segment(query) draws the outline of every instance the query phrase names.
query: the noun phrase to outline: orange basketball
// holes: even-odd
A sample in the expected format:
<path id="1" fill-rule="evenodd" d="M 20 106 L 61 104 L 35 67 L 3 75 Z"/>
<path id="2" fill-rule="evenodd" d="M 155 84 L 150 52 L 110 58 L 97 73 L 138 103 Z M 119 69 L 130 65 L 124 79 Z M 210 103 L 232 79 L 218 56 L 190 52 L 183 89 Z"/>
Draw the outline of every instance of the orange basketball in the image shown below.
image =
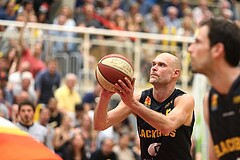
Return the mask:
<path id="1" fill-rule="evenodd" d="M 95 70 L 95 75 L 98 82 L 104 89 L 114 92 L 113 87 L 114 89 L 114 85 L 120 78 L 124 83 L 124 77 L 128 77 L 132 81 L 134 72 L 133 67 L 129 60 L 125 57 L 119 54 L 111 54 L 105 56 L 99 61 L 97 66 Z"/>

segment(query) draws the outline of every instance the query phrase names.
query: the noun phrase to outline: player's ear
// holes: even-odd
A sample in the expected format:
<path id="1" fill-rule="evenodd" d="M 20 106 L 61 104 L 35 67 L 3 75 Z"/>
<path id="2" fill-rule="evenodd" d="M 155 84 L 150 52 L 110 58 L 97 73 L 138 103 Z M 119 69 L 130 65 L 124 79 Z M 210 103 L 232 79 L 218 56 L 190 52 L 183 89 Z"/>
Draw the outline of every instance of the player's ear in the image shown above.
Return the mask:
<path id="1" fill-rule="evenodd" d="M 216 43 L 212 48 L 212 53 L 213 57 L 218 58 L 216 57 L 224 56 L 224 51 L 225 49 L 224 44 L 219 42 L 220 43 Z"/>
<path id="2" fill-rule="evenodd" d="M 175 69 L 174 72 L 174 77 L 179 77 L 180 75 L 180 70 L 179 69 Z"/>

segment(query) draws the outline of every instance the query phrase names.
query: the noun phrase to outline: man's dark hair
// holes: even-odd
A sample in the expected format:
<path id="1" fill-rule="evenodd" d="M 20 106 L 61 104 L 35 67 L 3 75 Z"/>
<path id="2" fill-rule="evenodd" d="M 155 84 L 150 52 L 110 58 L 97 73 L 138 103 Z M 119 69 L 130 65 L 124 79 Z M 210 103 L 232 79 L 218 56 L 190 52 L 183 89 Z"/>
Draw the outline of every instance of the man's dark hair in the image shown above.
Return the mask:
<path id="1" fill-rule="evenodd" d="M 81 103 L 79 103 L 75 105 L 75 109 L 76 113 L 78 111 L 83 111 L 84 109 L 83 104 Z"/>
<path id="2" fill-rule="evenodd" d="M 204 26 L 208 26 L 209 31 L 208 33 L 208 37 L 210 41 L 210 47 L 212 47 L 216 44 L 218 43 L 222 43 L 224 45 L 225 49 L 225 58 L 228 63 L 232 66 L 236 66 L 239 64 L 240 56 L 240 49 L 239 51 L 240 43 L 240 29 L 237 25 L 237 24 L 229 20 L 226 20 L 222 18 L 212 18 L 205 20 L 200 23 L 200 27 Z"/>
<path id="3" fill-rule="evenodd" d="M 33 103 L 32 102 L 27 100 L 28 101 L 24 101 L 19 104 L 19 112 L 21 108 L 21 107 L 25 105 L 31 106 L 34 112 L 35 112 L 35 107 Z"/>

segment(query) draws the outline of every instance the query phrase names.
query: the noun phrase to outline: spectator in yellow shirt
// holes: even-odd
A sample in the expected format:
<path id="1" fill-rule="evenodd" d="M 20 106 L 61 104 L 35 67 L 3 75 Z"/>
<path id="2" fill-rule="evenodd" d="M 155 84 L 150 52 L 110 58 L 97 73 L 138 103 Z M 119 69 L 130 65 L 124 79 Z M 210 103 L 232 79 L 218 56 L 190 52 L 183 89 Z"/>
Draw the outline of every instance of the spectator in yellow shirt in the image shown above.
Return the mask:
<path id="1" fill-rule="evenodd" d="M 72 118 L 74 116 L 75 106 L 77 104 L 82 102 L 81 96 L 80 95 L 75 88 L 75 86 L 77 82 L 77 77 L 76 75 L 72 73 L 68 73 L 65 78 L 65 84 L 61 86 L 61 87 L 56 90 L 54 94 L 58 102 L 59 109 L 64 113 L 68 113 Z"/>

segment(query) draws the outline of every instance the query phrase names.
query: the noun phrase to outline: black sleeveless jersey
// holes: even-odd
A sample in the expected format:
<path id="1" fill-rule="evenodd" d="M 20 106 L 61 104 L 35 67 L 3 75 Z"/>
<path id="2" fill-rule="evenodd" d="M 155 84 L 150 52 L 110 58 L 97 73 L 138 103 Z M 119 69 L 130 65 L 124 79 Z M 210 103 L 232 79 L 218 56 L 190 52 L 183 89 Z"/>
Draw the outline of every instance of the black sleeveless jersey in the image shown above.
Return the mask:
<path id="1" fill-rule="evenodd" d="M 208 102 L 209 108 L 209 124 L 214 144 L 214 149 L 216 154 L 219 159 L 220 160 L 236 160 L 238 157 L 240 160 L 240 75 L 238 78 L 233 84 L 230 89 L 229 93 L 225 95 L 223 95 L 218 92 L 213 88 L 210 89 Z"/>
<path id="2" fill-rule="evenodd" d="M 157 130 L 142 119 L 141 117 L 137 116 L 138 133 L 140 138 L 141 152 L 141 156 L 142 160 L 156 160 L 154 159 L 161 160 L 193 160 L 190 154 L 191 142 L 191 138 L 193 126 L 195 120 L 194 115 L 191 126 L 182 126 L 166 135 Z M 175 89 L 171 96 L 161 103 L 157 102 L 153 97 L 153 88 L 143 91 L 141 97 L 139 101 L 147 107 L 153 110 L 161 113 L 166 115 L 174 109 L 174 102 L 175 98 L 186 93 L 178 89 Z"/>

